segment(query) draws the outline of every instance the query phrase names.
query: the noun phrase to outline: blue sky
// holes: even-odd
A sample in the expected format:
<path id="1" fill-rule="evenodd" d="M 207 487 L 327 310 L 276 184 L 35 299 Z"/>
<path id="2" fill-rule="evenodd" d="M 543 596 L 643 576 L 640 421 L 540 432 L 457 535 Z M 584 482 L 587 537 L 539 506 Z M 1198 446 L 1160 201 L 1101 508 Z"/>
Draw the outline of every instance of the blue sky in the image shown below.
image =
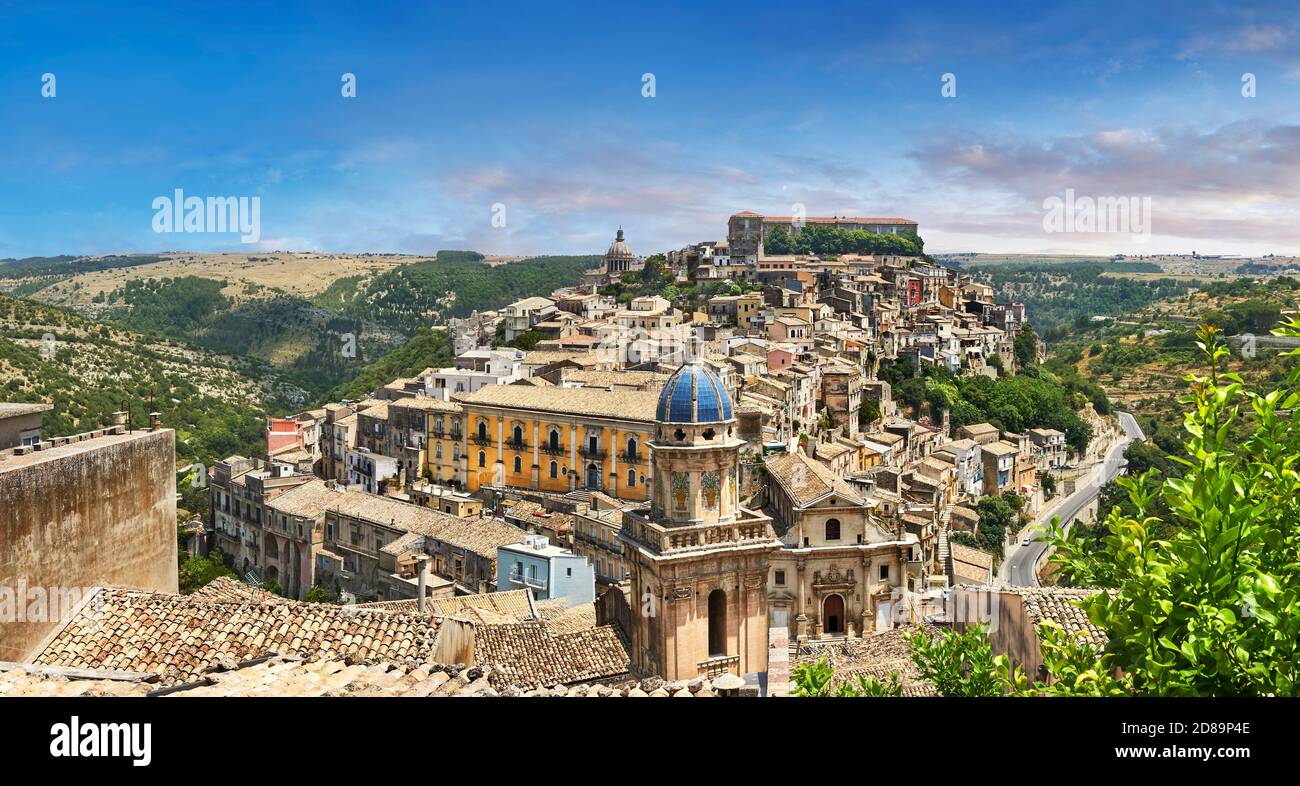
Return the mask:
<path id="1" fill-rule="evenodd" d="M 901 216 L 918 220 L 930 251 L 1300 253 L 1300 13 L 1292 4 L 986 3 L 764 3 L 433 3 L 135 4 L 0 2 L 0 256 L 171 250 L 305 250 L 420 253 L 459 247 L 504 254 L 601 252 L 621 224 L 635 252 L 649 253 L 724 236 L 727 215 L 743 209 L 786 215 L 799 203 L 810 214 Z M 179 188 L 198 196 L 258 196 L 261 203 L 261 240 L 251 247 L 232 234 L 155 234 L 152 201 Z M 1070 189 L 1082 196 L 1151 198 L 1150 239 L 1120 233 L 1046 233 L 1043 201 Z M 340 95 L 343 73 L 356 74 L 357 98 Z M 945 72 L 956 75 L 956 97 L 940 95 Z M 1257 96 L 1242 97 L 1244 73 L 1255 75 Z M 55 74 L 56 97 L 41 96 L 45 73 Z M 645 73 L 655 74 L 655 97 L 642 97 Z M 505 227 L 491 224 L 496 203 L 505 205 Z"/>

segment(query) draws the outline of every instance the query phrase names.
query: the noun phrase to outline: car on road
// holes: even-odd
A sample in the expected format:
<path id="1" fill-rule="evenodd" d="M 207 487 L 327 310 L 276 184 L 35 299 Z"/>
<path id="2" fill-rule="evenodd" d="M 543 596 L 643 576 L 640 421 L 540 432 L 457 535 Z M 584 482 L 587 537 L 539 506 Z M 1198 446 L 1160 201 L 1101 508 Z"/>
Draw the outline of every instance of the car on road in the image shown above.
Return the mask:
<path id="1" fill-rule="evenodd" d="M 1020 545 L 1023 546 L 1029 546 L 1033 539 L 1031 535 L 1025 535 L 1022 539 Z"/>

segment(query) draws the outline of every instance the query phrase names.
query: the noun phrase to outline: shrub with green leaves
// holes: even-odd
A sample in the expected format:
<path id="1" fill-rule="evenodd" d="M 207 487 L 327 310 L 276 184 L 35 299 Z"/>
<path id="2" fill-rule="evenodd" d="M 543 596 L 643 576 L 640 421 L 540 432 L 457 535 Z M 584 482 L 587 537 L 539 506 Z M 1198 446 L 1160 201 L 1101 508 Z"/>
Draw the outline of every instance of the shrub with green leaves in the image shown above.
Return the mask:
<path id="1" fill-rule="evenodd" d="M 1104 668 L 1121 670 L 1134 693 L 1160 695 L 1297 695 L 1300 676 L 1300 423 L 1294 411 L 1300 404 L 1300 367 L 1293 368 L 1279 388 L 1263 393 L 1250 390 L 1238 375 L 1221 371 L 1229 353 L 1212 326 L 1201 329 L 1197 344 L 1207 362 L 1207 375 L 1189 375 L 1190 391 L 1183 399 L 1186 455 L 1170 457 L 1185 466 L 1183 477 L 1167 477 L 1157 485 L 1153 471 L 1119 481 L 1129 492 L 1130 508 L 1112 510 L 1099 545 L 1064 531 L 1057 522 L 1049 537 L 1057 549 L 1052 558 L 1078 585 L 1114 588 L 1115 593 L 1100 593 L 1082 602 L 1092 622 L 1107 632 L 1110 640 L 1100 658 Z M 1300 337 L 1300 319 L 1292 319 L 1274 334 Z M 1151 515 L 1157 495 L 1165 502 L 1171 522 Z M 1230 438 L 1244 417 L 1250 425 L 1245 440 Z"/>

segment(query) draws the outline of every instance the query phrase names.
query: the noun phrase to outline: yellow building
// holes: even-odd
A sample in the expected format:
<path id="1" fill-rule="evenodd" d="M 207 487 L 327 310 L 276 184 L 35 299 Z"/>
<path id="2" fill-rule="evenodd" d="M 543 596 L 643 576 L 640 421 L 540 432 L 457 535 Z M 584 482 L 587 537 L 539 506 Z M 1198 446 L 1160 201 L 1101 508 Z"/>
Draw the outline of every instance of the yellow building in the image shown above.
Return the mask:
<path id="1" fill-rule="evenodd" d="M 464 415 L 460 403 L 437 401 L 427 410 L 426 477 L 437 484 L 445 484 L 464 489 L 466 484 L 465 437 L 467 430 L 464 425 Z"/>
<path id="2" fill-rule="evenodd" d="M 520 385 L 491 385 L 457 399 L 462 408 L 466 432 L 467 488 L 471 493 L 483 486 L 509 486 L 564 493 L 579 489 L 599 490 L 620 498 L 637 501 L 648 499 L 650 478 L 648 444 L 654 429 L 658 391 L 539 387 Z"/>

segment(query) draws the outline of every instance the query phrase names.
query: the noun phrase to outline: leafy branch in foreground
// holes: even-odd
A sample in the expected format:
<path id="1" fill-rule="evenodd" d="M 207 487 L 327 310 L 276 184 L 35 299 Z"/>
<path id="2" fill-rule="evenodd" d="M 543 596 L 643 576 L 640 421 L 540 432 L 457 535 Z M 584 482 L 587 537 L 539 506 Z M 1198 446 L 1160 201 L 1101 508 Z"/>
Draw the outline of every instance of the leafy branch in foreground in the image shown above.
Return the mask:
<path id="1" fill-rule="evenodd" d="M 813 663 L 801 663 L 795 667 L 793 678 L 794 688 L 791 694 L 798 697 L 895 697 L 902 695 L 901 679 L 897 672 L 891 673 L 884 681 L 868 676 L 858 674 L 854 680 L 843 680 L 837 685 L 833 682 L 834 672 L 824 659 Z"/>
<path id="2" fill-rule="evenodd" d="M 1185 405 L 1186 457 L 1170 457 L 1187 467 L 1182 478 L 1167 478 L 1155 488 L 1153 473 L 1121 480 L 1137 513 L 1127 516 L 1113 509 L 1100 544 L 1086 542 L 1056 524 L 1048 537 L 1057 550 L 1052 558 L 1076 583 L 1114 589 L 1081 601 L 1091 621 L 1110 637 L 1099 661 L 1106 671 L 1121 671 L 1134 693 L 1154 695 L 1297 695 L 1300 674 L 1300 421 L 1293 412 L 1300 403 L 1300 367 L 1292 367 L 1282 387 L 1263 394 L 1248 390 L 1239 376 L 1219 369 L 1229 355 L 1212 326 L 1200 330 L 1197 345 L 1207 360 L 1208 374 L 1189 376 L 1190 392 L 1181 401 Z M 1228 438 L 1246 408 L 1251 416 L 1249 436 L 1232 445 Z M 1172 526 L 1148 514 L 1157 493 L 1167 504 Z M 1273 333 L 1300 337 L 1300 320 L 1293 319 Z"/>

